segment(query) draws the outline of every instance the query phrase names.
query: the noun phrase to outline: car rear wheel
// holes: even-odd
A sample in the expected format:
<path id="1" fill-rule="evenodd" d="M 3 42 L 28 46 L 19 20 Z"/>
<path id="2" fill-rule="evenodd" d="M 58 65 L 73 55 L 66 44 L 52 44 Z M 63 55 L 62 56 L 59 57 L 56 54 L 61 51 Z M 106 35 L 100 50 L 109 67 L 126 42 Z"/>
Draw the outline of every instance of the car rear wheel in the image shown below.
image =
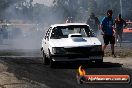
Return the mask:
<path id="1" fill-rule="evenodd" d="M 43 55 L 43 63 L 44 65 L 48 65 L 49 64 L 49 60 L 46 56 L 44 52 L 45 51 L 42 51 Z"/>

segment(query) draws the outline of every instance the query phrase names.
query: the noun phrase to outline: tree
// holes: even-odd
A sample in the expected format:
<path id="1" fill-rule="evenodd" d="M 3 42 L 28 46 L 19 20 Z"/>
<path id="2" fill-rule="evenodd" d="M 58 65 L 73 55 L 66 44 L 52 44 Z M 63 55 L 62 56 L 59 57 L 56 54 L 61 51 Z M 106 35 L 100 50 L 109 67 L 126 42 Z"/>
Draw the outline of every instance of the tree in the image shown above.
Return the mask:
<path id="1" fill-rule="evenodd" d="M 97 4 L 95 0 L 88 0 L 87 5 L 88 3 L 88 11 L 89 15 L 92 13 L 96 13 L 97 11 Z"/>
<path id="2" fill-rule="evenodd" d="M 80 0 L 54 0 L 54 2 L 53 2 L 56 9 L 56 11 L 62 12 L 63 15 L 65 19 L 66 18 L 70 16 L 72 16 L 74 18 L 76 16 L 78 8 L 79 8 L 78 5 L 78 1 Z"/>

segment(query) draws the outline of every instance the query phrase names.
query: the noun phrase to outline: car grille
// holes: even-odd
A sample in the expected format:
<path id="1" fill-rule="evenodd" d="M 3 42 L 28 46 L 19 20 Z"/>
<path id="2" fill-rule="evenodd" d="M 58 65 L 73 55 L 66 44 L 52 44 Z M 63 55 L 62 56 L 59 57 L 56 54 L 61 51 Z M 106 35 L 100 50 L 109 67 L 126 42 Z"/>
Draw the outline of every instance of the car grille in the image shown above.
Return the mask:
<path id="1" fill-rule="evenodd" d="M 66 53 L 70 54 L 74 53 L 73 54 L 75 53 L 82 54 L 90 54 L 95 53 L 93 54 L 100 52 L 101 52 L 101 46 L 91 46 L 89 47 L 75 47 L 69 48 L 65 48 L 66 52 Z"/>

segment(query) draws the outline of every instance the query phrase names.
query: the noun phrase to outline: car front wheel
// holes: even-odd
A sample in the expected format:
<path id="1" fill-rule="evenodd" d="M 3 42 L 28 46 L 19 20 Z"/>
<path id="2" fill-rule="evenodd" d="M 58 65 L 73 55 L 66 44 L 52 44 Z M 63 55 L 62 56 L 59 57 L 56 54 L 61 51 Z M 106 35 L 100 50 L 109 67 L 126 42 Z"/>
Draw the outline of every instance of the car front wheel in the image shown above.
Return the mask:
<path id="1" fill-rule="evenodd" d="M 45 51 L 42 51 L 43 55 L 43 63 L 44 65 L 48 65 L 49 64 L 49 60 L 46 56 L 44 52 Z"/>
<path id="2" fill-rule="evenodd" d="M 52 57 L 50 57 L 50 62 L 49 66 L 52 68 L 55 68 L 56 66 L 56 62 L 52 60 Z"/>
<path id="3" fill-rule="evenodd" d="M 98 65 L 102 65 L 103 63 L 103 59 L 99 59 L 101 60 L 97 60 L 94 62 Z"/>

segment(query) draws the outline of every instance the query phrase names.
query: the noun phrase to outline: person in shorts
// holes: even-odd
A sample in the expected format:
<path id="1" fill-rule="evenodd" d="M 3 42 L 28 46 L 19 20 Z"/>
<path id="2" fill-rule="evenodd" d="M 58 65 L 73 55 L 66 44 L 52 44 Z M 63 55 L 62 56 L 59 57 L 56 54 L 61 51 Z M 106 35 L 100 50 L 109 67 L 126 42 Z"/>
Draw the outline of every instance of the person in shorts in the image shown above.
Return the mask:
<path id="1" fill-rule="evenodd" d="M 104 44 L 102 48 L 103 52 L 105 50 L 108 44 L 111 44 L 111 48 L 112 54 L 113 57 L 117 57 L 115 55 L 114 47 L 115 41 L 115 36 L 114 25 L 112 16 L 113 12 L 112 10 L 108 10 L 107 12 L 107 16 L 102 19 L 101 24 L 101 28 L 104 41 Z"/>
<path id="2" fill-rule="evenodd" d="M 123 28 L 125 28 L 127 26 L 126 21 L 123 20 L 121 16 L 121 15 L 120 13 L 116 19 L 115 18 L 115 23 L 113 24 L 115 24 L 116 38 L 115 37 L 116 41 L 115 39 L 116 45 L 117 47 L 117 42 L 119 41 L 120 45 L 121 48 L 122 38 Z M 120 39 L 120 42 L 119 40 Z"/>

